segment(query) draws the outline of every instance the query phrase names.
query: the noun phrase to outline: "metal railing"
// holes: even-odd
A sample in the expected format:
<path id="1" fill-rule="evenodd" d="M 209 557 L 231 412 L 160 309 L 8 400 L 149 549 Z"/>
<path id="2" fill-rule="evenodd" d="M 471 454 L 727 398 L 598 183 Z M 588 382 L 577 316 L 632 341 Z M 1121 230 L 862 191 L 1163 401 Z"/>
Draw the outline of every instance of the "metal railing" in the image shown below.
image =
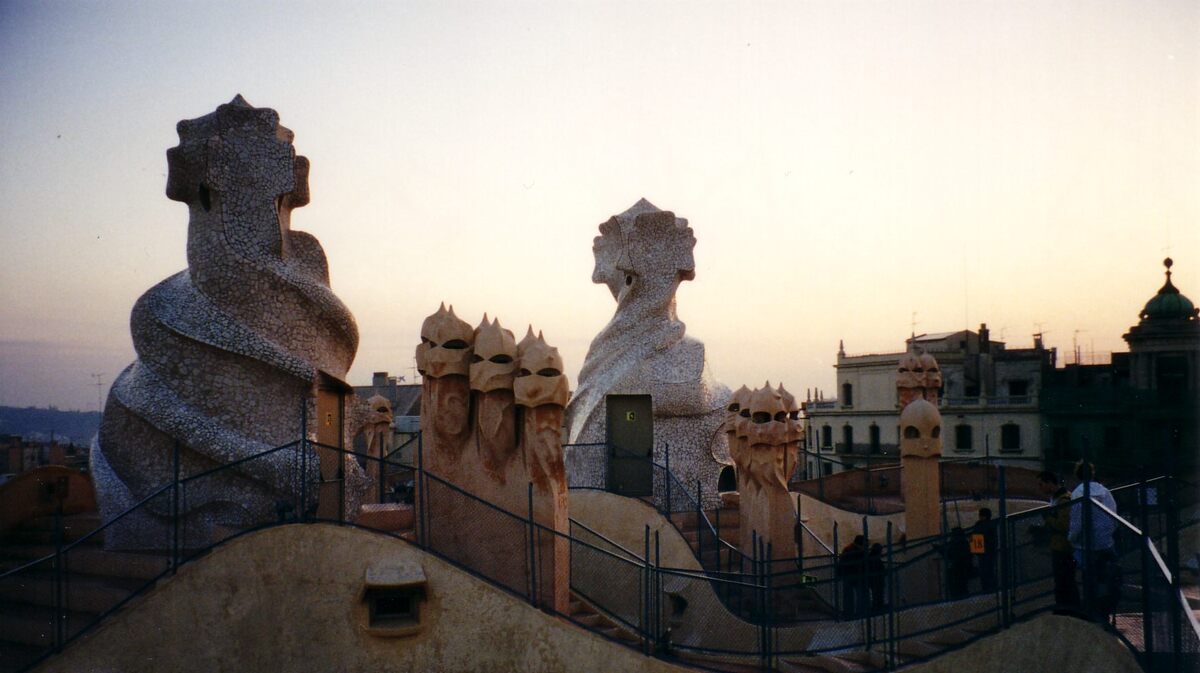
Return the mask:
<path id="1" fill-rule="evenodd" d="M 1086 520 L 1109 520 L 1116 531 L 1112 563 L 1124 579 L 1115 598 L 1097 581 L 1111 581 L 1110 569 L 1087 564 L 1078 611 L 1109 621 L 1149 671 L 1186 671 L 1200 657 L 1200 628 L 1180 590 L 1178 530 L 1197 524 L 1194 503 L 1179 501 L 1180 480 L 1164 477 L 1113 490 L 1117 512 L 1086 498 L 1009 515 L 1005 504 L 1003 467 L 999 479 L 1001 503 L 995 522 L 920 540 L 899 540 L 889 524 L 874 540 L 863 516 L 860 545 L 823 547 L 817 556 L 774 561 L 771 548 L 757 541 L 749 557 L 714 535 L 711 542 L 699 542 L 701 559 L 711 544 L 726 561 L 699 571 L 669 567 L 661 562 L 660 539 L 646 526 L 641 550 L 627 549 L 575 520 L 565 532 L 539 524 L 533 512 L 532 491 L 525 512 L 508 511 L 425 470 L 421 436 L 416 437 L 416 465 L 366 456 L 304 438 L 228 464 L 183 477 L 176 450 L 173 479 L 94 531 L 67 543 L 60 515 L 57 519 L 54 552 L 0 574 L 0 593 L 34 584 L 49 605 L 46 647 L 29 665 L 57 652 L 166 575 L 224 542 L 275 524 L 319 522 L 356 526 L 345 518 L 346 476 L 340 469 L 332 489 L 319 475 L 320 452 L 381 463 L 378 474 L 412 475 L 416 499 L 414 535 L 377 531 L 405 540 L 535 606 L 596 631 L 596 626 L 547 602 L 548 551 L 561 544 L 569 545 L 570 589 L 632 638 L 616 641 L 662 659 L 718 668 L 729 663 L 771 669 L 788 660 L 854 651 L 868 654 L 871 670 L 890 670 L 914 660 L 899 651 L 903 642 L 930 640 L 951 630 L 965 635 L 959 645 L 1056 607 L 1052 556 L 1037 531 L 1047 518 L 1067 507 L 1080 507 L 1085 516 L 1083 551 L 1095 549 Z M 147 557 L 146 578 L 113 593 L 106 604 L 74 592 L 72 566 L 97 536 L 144 523 L 139 516 L 163 522 L 144 543 L 162 551 Z M 270 461 L 289 483 L 273 511 L 206 512 L 204 503 L 221 478 L 256 461 Z M 665 515 L 676 519 L 688 508 L 672 506 L 678 491 L 703 531 L 704 511 L 662 465 Z M 317 517 L 320 497 L 336 497 L 339 505 L 333 518 Z M 479 548 L 477 540 L 507 540 L 512 549 Z M 831 625 L 813 640 L 811 623 Z M 979 554 L 970 548 L 975 535 L 980 536 Z"/>

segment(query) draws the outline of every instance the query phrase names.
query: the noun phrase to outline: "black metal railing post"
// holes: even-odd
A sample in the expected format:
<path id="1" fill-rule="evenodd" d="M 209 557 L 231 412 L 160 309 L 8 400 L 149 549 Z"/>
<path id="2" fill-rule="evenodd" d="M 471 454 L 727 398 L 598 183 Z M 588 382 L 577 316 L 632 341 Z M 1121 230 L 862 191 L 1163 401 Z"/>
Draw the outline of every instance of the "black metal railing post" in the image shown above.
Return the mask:
<path id="1" fill-rule="evenodd" d="M 886 527 L 886 540 L 887 550 L 885 580 L 886 584 L 884 593 L 887 597 L 887 614 L 886 618 L 887 638 L 887 670 L 894 670 L 897 666 L 895 607 L 895 577 L 893 547 L 893 522 L 888 521 Z"/>
<path id="2" fill-rule="evenodd" d="M 645 654 L 650 655 L 653 651 L 653 641 L 650 620 L 650 589 L 652 578 L 652 574 L 650 562 L 650 527 L 647 523 L 644 528 L 643 563 L 643 574 L 641 598 L 641 629 L 644 642 L 643 647 Z"/>
<path id="3" fill-rule="evenodd" d="M 662 615 L 662 582 L 660 552 L 660 533 L 657 529 L 654 533 L 654 563 L 652 603 L 652 616 L 656 643 L 655 647 L 657 651 L 665 653 L 670 646 L 661 623 Z"/>
<path id="4" fill-rule="evenodd" d="M 1151 568 L 1149 546 L 1154 543 L 1148 528 L 1149 518 L 1147 503 L 1147 486 L 1144 476 L 1139 488 L 1140 512 L 1140 522 L 1142 533 L 1140 541 L 1140 563 L 1141 567 L 1143 650 L 1143 669 L 1151 670 L 1154 647 L 1154 633 L 1150 577 Z"/>
<path id="5" fill-rule="evenodd" d="M 997 470 L 999 497 L 998 515 L 999 521 L 991 524 L 993 528 L 993 538 L 998 542 L 1003 539 L 1000 550 L 986 550 L 986 552 L 995 556 L 1000 561 L 1000 569 L 999 608 L 1001 625 L 1006 628 L 1011 624 L 1012 616 L 1010 611 L 1011 605 L 1011 600 L 1015 587 L 1013 586 L 1014 575 L 1012 571 L 1007 532 L 1009 522 L 1007 515 L 1006 480 L 1005 466 L 999 465 Z"/>
<path id="6" fill-rule="evenodd" d="M 793 541 L 796 553 L 796 569 L 800 577 L 803 578 L 804 568 L 804 536 L 805 530 L 802 523 L 802 516 L 800 510 L 800 494 L 797 494 L 796 502 L 797 508 L 794 518 L 793 525 Z"/>
<path id="7" fill-rule="evenodd" d="M 307 463 L 308 455 L 308 418 L 307 399 L 301 398 L 301 422 L 299 451 L 300 449 L 300 504 L 299 521 L 306 522 L 308 510 L 307 494 L 308 490 L 308 467 Z"/>
<path id="8" fill-rule="evenodd" d="M 339 524 L 345 524 L 345 455 L 340 449 L 337 453 L 338 467 L 336 475 L 338 482 L 338 511 L 337 520 Z"/>
<path id="9" fill-rule="evenodd" d="M 766 627 L 764 586 L 765 582 L 763 575 L 762 552 L 762 539 L 754 537 L 752 570 L 754 579 L 754 597 L 751 621 L 758 626 L 758 643 L 760 663 L 764 671 L 768 670 L 767 655 L 768 648 L 765 631 Z"/>
<path id="10" fill-rule="evenodd" d="M 529 598 L 531 605 L 537 606 L 537 570 L 536 547 L 533 498 L 533 483 L 528 481 L 527 488 L 527 505 L 528 517 L 527 526 L 529 541 L 529 575 L 530 579 Z"/>
<path id="11" fill-rule="evenodd" d="M 773 542 L 767 542 L 764 560 L 765 565 L 764 582 L 765 617 L 764 621 L 766 642 L 765 652 L 767 656 L 766 663 L 767 670 L 774 670 L 775 666 L 774 657 L 775 642 L 774 635 L 776 620 L 776 608 L 774 600 L 773 581 L 774 567 Z"/>
<path id="12" fill-rule="evenodd" d="M 719 573 L 721 569 L 720 557 L 722 548 L 721 525 L 720 517 L 721 515 L 721 503 L 718 502 L 715 512 L 715 546 L 717 558 L 716 559 L 716 569 Z"/>
<path id="13" fill-rule="evenodd" d="M 345 440 L 345 406 L 344 398 L 339 398 L 339 403 L 341 407 L 339 412 L 338 439 L 337 445 L 338 449 L 336 456 L 337 462 L 338 496 L 338 515 L 337 519 L 339 524 L 345 524 L 345 495 L 346 465 Z"/>
<path id="14" fill-rule="evenodd" d="M 603 490 L 607 492 L 612 492 L 611 477 L 611 470 L 613 462 L 613 458 L 615 458 L 615 448 L 606 442 L 604 446 L 605 453 L 604 458 L 604 479 Z"/>
<path id="15" fill-rule="evenodd" d="M 427 479 L 423 464 L 423 430 L 419 430 L 417 437 L 417 469 L 414 485 L 417 491 L 415 500 L 416 514 L 416 519 L 418 526 L 418 538 L 420 546 L 425 549 L 429 549 L 428 532 Z"/>
<path id="16" fill-rule="evenodd" d="M 54 540 L 55 544 L 54 563 L 54 620 L 53 650 L 57 653 L 62 651 L 65 639 L 65 633 L 64 560 L 63 548 L 64 544 L 64 529 L 62 499 L 60 498 L 54 514 Z"/>
<path id="17" fill-rule="evenodd" d="M 1183 614 L 1180 599 L 1182 588 L 1181 584 L 1179 556 L 1179 522 L 1176 507 L 1175 491 L 1173 477 L 1168 477 L 1166 510 L 1166 556 L 1165 560 L 1170 576 L 1170 585 L 1167 606 L 1170 629 L 1170 649 L 1172 660 L 1172 670 L 1178 673 L 1184 672 Z"/>
<path id="18" fill-rule="evenodd" d="M 825 500 L 824 478 L 824 464 L 818 452 L 817 457 L 817 461 L 816 465 L 818 473 L 818 498 L 823 501 Z"/>
<path id="19" fill-rule="evenodd" d="M 382 439 L 379 440 L 379 459 L 377 464 L 378 474 L 378 488 L 377 486 L 378 495 L 377 502 L 381 504 L 384 503 L 385 493 L 386 469 L 385 456 L 385 452 Z M 368 453 L 368 468 L 371 457 Z"/>
<path id="20" fill-rule="evenodd" d="M 1081 471 L 1082 487 L 1082 501 L 1078 506 L 1082 507 L 1080 520 L 1082 528 L 1083 546 L 1081 575 L 1082 579 L 1084 608 L 1089 616 L 1094 616 L 1095 600 L 1095 595 L 1093 559 L 1093 519 L 1094 515 L 1091 498 L 1091 482 L 1095 478 L 1094 467 L 1091 463 L 1088 438 L 1086 434 L 1081 437 L 1082 444 L 1083 466 Z"/>
<path id="21" fill-rule="evenodd" d="M 867 457 L 864 469 L 865 487 L 865 492 L 867 499 L 867 512 L 870 513 L 874 512 L 873 505 L 873 496 L 872 498 L 873 487 L 871 477 L 871 457 Z"/>
<path id="22" fill-rule="evenodd" d="M 873 641 L 873 621 L 871 617 L 870 596 L 870 562 L 869 555 L 870 545 L 868 519 L 864 514 L 862 518 L 862 531 L 863 543 L 861 553 L 861 565 L 858 575 L 858 585 L 855 589 L 857 593 L 855 603 L 857 608 L 863 616 L 864 620 L 863 628 L 866 649 L 870 649 Z"/>
<path id="23" fill-rule="evenodd" d="M 672 502 L 671 493 L 672 495 L 671 478 L 672 474 L 670 470 L 670 450 L 669 443 L 665 443 L 665 459 L 664 476 L 666 501 L 665 504 L 665 512 L 667 520 L 673 523 L 671 518 Z"/>
<path id="24" fill-rule="evenodd" d="M 835 613 L 841 618 L 844 607 L 841 599 L 844 592 L 843 586 L 846 581 L 844 569 L 841 566 L 841 548 L 839 544 L 839 528 L 838 523 L 835 519 L 832 528 L 834 575 L 835 579 L 833 593 Z"/>
<path id="25" fill-rule="evenodd" d="M 180 479 L 180 443 L 176 439 L 173 450 L 173 478 L 171 515 L 172 521 L 172 547 L 171 566 L 172 574 L 176 573 L 180 560 L 180 490 L 181 486 Z"/>

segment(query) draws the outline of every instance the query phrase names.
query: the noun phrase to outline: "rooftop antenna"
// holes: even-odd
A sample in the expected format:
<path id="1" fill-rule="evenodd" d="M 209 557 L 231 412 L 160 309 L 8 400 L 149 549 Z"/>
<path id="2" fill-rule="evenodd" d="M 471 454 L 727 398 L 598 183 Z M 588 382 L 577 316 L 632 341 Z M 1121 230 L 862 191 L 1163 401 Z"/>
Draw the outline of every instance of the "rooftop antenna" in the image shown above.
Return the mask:
<path id="1" fill-rule="evenodd" d="M 913 311 L 911 315 L 911 335 L 915 340 L 915 328 L 918 323 L 917 318 L 917 312 Z"/>
<path id="2" fill-rule="evenodd" d="M 1078 335 L 1088 330 L 1075 329 L 1073 333 L 1073 342 L 1074 363 L 1077 365 L 1081 364 L 1080 359 L 1080 350 L 1078 344 Z"/>
<path id="3" fill-rule="evenodd" d="M 95 382 L 94 384 L 97 389 L 97 411 L 103 413 L 102 403 L 103 373 L 91 373 L 90 376 Z"/>

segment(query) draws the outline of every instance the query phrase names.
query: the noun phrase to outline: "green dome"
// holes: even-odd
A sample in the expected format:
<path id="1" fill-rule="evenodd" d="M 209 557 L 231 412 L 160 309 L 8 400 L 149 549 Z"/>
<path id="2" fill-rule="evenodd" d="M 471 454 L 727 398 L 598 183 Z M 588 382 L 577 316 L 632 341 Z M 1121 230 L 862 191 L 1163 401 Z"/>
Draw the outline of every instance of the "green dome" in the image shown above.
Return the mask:
<path id="1" fill-rule="evenodd" d="M 1163 263 L 1167 268 L 1165 283 L 1155 296 L 1148 301 L 1140 315 L 1141 320 L 1191 320 L 1196 318 L 1198 312 L 1192 301 L 1180 293 L 1178 289 L 1172 284 L 1170 268 L 1174 262 L 1168 257 Z"/>

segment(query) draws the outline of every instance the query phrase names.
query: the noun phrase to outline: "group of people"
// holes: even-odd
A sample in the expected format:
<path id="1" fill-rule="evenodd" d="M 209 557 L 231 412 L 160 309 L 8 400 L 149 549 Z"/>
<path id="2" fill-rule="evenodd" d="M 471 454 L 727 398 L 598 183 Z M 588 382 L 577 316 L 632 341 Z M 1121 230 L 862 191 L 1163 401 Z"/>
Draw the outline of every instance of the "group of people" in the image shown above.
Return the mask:
<path id="1" fill-rule="evenodd" d="M 857 617 L 886 609 L 885 595 L 886 575 L 882 545 L 876 543 L 867 548 L 865 536 L 857 535 L 852 542 L 843 549 L 838 557 L 836 571 L 842 585 L 842 613 L 848 617 Z"/>
<path id="2" fill-rule="evenodd" d="M 1051 506 L 1043 516 L 1044 525 L 1033 530 L 1048 537 L 1055 591 L 1055 601 L 1059 610 L 1072 611 L 1081 609 L 1093 617 L 1104 620 L 1114 612 L 1119 602 L 1122 576 L 1115 549 L 1116 522 L 1106 510 L 1117 513 L 1117 505 L 1111 492 L 1094 478 L 1094 466 L 1082 461 L 1074 469 L 1079 485 L 1070 493 L 1053 472 L 1046 471 L 1039 474 L 1039 483 Z M 1081 599 L 1080 587 L 1076 582 L 1076 570 L 1081 571 L 1087 602 Z M 1083 507 L 1085 496 L 1103 507 Z"/>
<path id="3" fill-rule="evenodd" d="M 1057 609 L 1068 612 L 1082 612 L 1098 619 L 1105 619 L 1115 611 L 1120 596 L 1121 574 L 1115 550 L 1115 520 L 1104 509 L 1116 513 L 1117 505 L 1110 491 L 1094 479 L 1094 467 L 1081 460 L 1074 472 L 1080 485 L 1070 492 L 1054 472 L 1044 471 L 1039 474 L 1038 482 L 1050 506 L 1043 514 L 1043 523 L 1031 530 L 1049 548 Z M 971 577 L 978 577 L 982 592 L 996 592 L 998 585 L 997 567 L 999 527 L 989 507 L 979 509 L 979 520 L 968 529 L 958 526 L 951 529 L 948 539 L 941 549 L 945 560 L 947 598 L 956 599 L 968 597 Z M 860 534 L 839 553 L 836 571 L 842 586 L 842 614 L 850 619 L 885 609 L 886 568 L 879 543 L 867 548 L 865 538 Z M 1083 505 L 1085 494 L 1104 508 L 1092 506 L 1088 512 Z M 1075 576 L 1081 570 L 1085 588 L 1083 598 Z"/>

